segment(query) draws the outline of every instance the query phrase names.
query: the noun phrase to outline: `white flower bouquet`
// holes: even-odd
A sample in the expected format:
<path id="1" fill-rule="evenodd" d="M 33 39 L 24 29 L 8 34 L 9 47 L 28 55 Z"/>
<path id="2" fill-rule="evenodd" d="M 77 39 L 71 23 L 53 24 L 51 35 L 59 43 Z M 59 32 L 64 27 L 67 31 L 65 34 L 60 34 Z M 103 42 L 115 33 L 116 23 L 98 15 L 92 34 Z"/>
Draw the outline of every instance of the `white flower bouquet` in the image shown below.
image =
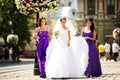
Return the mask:
<path id="1" fill-rule="evenodd" d="M 38 35 L 36 34 L 38 33 L 33 33 L 33 37 L 36 42 L 37 45 L 39 43 L 39 39 L 40 39 Z"/>
<path id="2" fill-rule="evenodd" d="M 15 3 L 17 8 L 20 12 L 21 13 L 26 15 L 30 13 L 31 12 L 42 12 L 50 10 L 54 10 L 57 9 L 57 8 L 59 5 L 58 1 L 60 0 L 15 0 Z"/>

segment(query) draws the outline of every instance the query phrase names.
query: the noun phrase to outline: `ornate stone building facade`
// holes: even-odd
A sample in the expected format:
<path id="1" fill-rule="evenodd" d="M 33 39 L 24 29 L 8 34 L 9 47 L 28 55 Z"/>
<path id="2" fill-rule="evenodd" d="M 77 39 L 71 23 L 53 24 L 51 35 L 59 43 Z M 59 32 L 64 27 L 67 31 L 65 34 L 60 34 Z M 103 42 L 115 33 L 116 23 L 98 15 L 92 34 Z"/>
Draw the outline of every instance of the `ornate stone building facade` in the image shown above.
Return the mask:
<path id="1" fill-rule="evenodd" d="M 117 17 L 118 10 L 120 9 L 120 0 L 67 0 L 63 2 L 63 0 L 61 0 L 62 5 L 67 6 L 69 6 L 75 9 L 76 9 L 76 14 L 77 14 L 75 19 L 73 20 L 75 20 L 77 24 L 77 27 L 80 31 L 83 26 L 84 28 L 85 23 L 84 22 L 85 19 L 89 17 L 93 17 L 95 21 L 95 25 L 97 32 L 97 39 L 98 39 L 100 43 L 104 43 L 106 39 L 112 38 L 112 32 L 115 27 L 113 24 L 112 19 L 113 17 Z"/>

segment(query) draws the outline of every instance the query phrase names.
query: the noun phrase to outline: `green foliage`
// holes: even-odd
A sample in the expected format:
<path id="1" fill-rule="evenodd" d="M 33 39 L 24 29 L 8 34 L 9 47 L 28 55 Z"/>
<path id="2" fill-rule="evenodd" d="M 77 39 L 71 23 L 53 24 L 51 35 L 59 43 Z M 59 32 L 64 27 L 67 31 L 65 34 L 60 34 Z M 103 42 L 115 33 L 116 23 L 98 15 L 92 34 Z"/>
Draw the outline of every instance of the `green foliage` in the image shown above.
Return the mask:
<path id="1" fill-rule="evenodd" d="M 0 36 L 3 36 L 6 42 L 6 39 L 7 35 L 11 33 L 11 27 L 13 30 L 15 35 L 16 34 L 17 34 L 19 38 L 19 40 L 18 45 L 22 47 L 23 48 L 25 47 L 27 43 L 30 43 L 30 39 L 31 33 L 30 35 L 28 24 L 29 24 L 28 20 L 30 16 L 28 15 L 20 14 L 17 8 L 16 7 L 15 2 L 14 4 L 14 0 L 0 0 Z M 12 21 L 12 25 L 9 24 L 9 21 Z"/>

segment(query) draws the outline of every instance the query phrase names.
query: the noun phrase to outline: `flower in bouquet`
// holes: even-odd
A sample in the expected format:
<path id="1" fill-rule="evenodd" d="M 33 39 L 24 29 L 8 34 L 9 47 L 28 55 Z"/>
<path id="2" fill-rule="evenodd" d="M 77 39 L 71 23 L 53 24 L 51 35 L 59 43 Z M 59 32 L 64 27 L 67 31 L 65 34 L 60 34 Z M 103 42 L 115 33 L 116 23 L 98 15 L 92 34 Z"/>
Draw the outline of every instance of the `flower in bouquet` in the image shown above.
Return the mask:
<path id="1" fill-rule="evenodd" d="M 56 37 L 57 36 L 59 35 L 59 31 L 55 31 L 54 33 Z"/>
<path id="2" fill-rule="evenodd" d="M 38 45 L 39 41 L 39 39 L 40 39 L 38 35 L 36 34 L 38 33 L 33 33 L 33 37 Z"/>
<path id="3" fill-rule="evenodd" d="M 115 28 L 113 31 L 113 38 L 115 39 L 119 39 L 120 37 L 120 28 Z"/>
<path id="4" fill-rule="evenodd" d="M 18 35 L 13 34 L 9 34 L 7 37 L 7 43 L 11 44 L 12 45 L 17 45 L 18 43 L 18 39 L 19 41 Z"/>

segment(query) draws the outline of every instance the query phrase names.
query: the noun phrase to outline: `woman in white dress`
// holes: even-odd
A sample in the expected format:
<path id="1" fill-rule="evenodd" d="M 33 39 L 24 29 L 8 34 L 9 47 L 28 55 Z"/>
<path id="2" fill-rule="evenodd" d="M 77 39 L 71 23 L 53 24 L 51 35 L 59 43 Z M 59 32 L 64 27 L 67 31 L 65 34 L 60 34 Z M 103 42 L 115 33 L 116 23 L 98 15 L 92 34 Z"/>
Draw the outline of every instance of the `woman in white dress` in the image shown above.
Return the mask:
<path id="1" fill-rule="evenodd" d="M 64 18 L 59 19 L 56 24 L 53 30 L 53 36 L 51 40 L 47 49 L 46 58 L 46 62 L 45 66 L 46 72 L 46 77 L 49 78 L 66 78 L 75 77 L 79 77 L 83 76 L 87 66 L 88 62 L 88 46 L 86 42 L 83 38 L 79 36 L 75 36 L 76 32 L 74 27 L 70 20 L 66 19 L 68 18 L 62 17 Z"/>

